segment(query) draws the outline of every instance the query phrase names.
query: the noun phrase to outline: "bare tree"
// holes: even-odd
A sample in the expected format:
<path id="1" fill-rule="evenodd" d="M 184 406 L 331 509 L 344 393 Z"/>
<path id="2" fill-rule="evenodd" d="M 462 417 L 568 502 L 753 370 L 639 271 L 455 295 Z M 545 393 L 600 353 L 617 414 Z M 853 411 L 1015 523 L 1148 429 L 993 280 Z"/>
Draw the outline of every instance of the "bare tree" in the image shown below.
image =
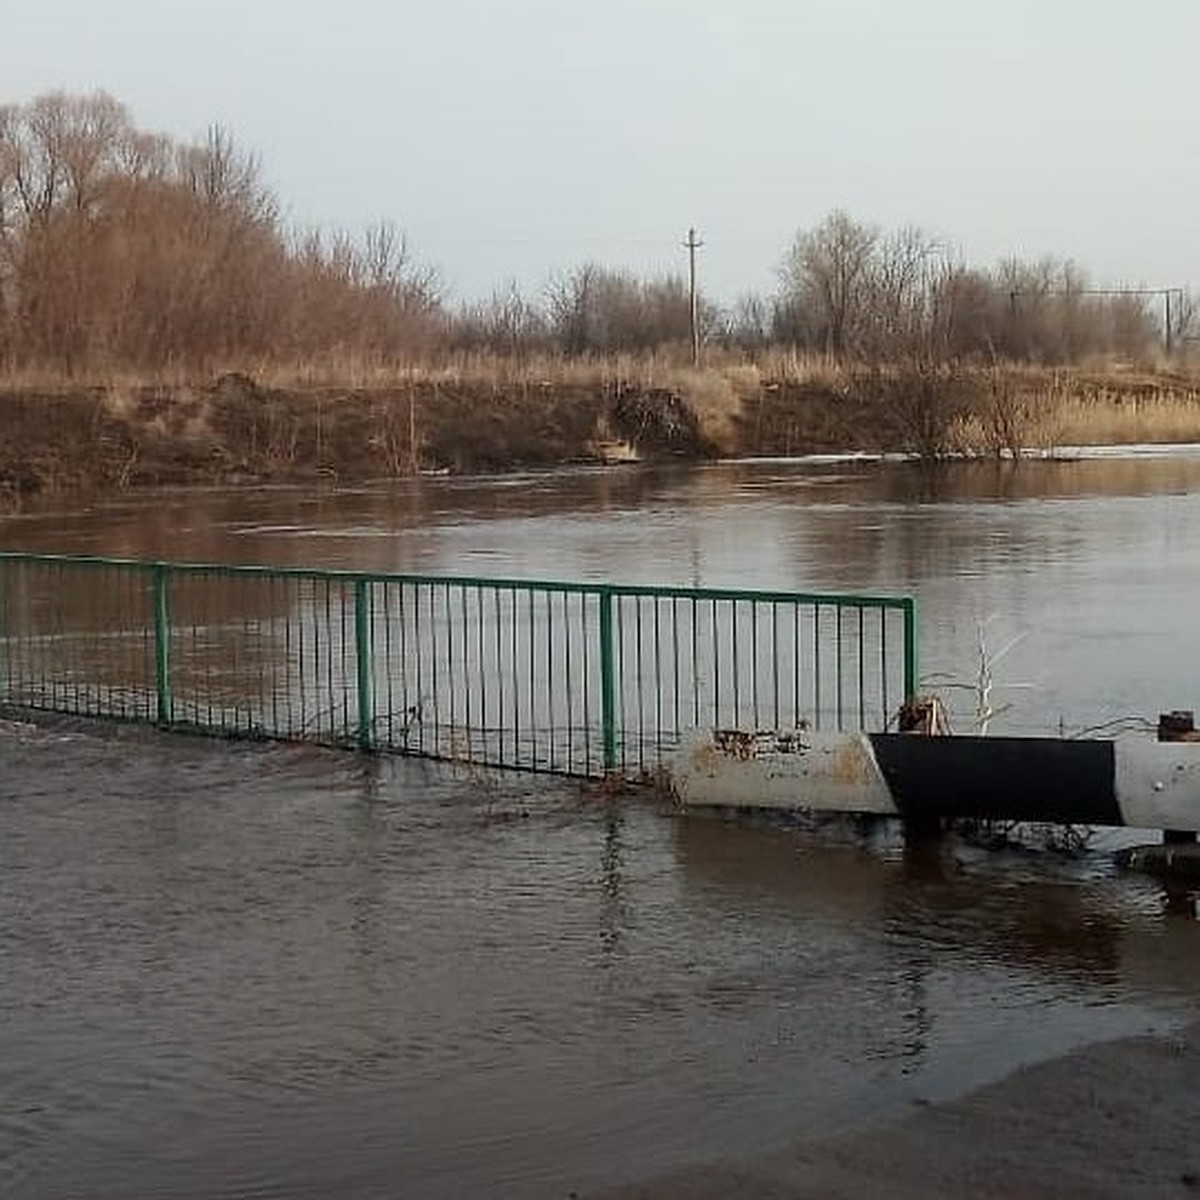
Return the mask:
<path id="1" fill-rule="evenodd" d="M 670 275 L 650 280 L 640 279 L 631 273 L 613 270 L 589 262 L 564 275 L 553 277 L 547 289 L 546 306 L 551 331 L 562 350 L 571 354 L 645 350 L 671 343 L 686 343 L 690 338 L 690 298 L 687 284 L 681 277 Z M 700 328 L 703 337 L 716 325 L 716 310 L 700 299 Z"/>
<path id="2" fill-rule="evenodd" d="M 550 325 L 545 311 L 522 292 L 515 281 L 510 281 L 506 286 L 493 292 L 486 301 L 466 306 L 459 312 L 454 323 L 454 343 L 458 348 L 467 350 L 484 349 L 518 360 L 527 354 L 548 348 L 550 338 Z"/>
<path id="3" fill-rule="evenodd" d="M 770 302 L 759 294 L 745 293 L 736 299 L 732 306 L 720 315 L 723 342 L 740 349 L 750 351 L 762 349 L 769 345 L 773 335 L 774 311 Z"/>
<path id="4" fill-rule="evenodd" d="M 879 239 L 878 229 L 856 223 L 843 211 L 835 210 L 812 230 L 799 232 L 785 259 L 781 271 L 784 295 L 807 316 L 815 344 L 836 359 L 842 360 L 853 356 L 859 349 L 866 295 L 870 288 L 873 262 Z"/>
<path id="5" fill-rule="evenodd" d="M 221 129 L 213 129 L 201 144 L 179 144 L 135 129 L 123 107 L 103 93 L 79 98 L 53 92 L 26 104 L 0 107 L 0 355 L 5 363 L 41 363 L 69 371 L 90 365 L 226 364 L 251 356 L 349 354 L 402 355 L 432 336 L 440 320 L 440 294 L 434 274 L 415 265 L 399 231 L 382 223 L 358 245 L 348 238 L 294 240 L 281 227 L 275 197 L 263 183 L 258 162 Z"/>

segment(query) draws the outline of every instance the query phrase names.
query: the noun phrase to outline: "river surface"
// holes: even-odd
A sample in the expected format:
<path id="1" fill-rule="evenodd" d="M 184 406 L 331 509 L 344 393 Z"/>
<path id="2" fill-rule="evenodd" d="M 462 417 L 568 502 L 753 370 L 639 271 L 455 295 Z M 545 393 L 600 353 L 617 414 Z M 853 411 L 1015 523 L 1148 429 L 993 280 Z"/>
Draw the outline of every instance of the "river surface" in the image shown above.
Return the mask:
<path id="1" fill-rule="evenodd" d="M 19 1197 L 562 1197 L 708 1160 L 739 1160 L 785 1147 L 796 1138 L 897 1115 L 1089 1041 L 1173 1027 L 1200 1014 L 1200 932 L 1194 896 L 1116 871 L 1105 835 L 1071 857 L 1028 843 L 990 852 L 956 839 L 907 847 L 895 834 L 679 817 L 644 794 L 613 795 L 593 786 L 313 749 L 215 742 L 53 719 L 0 725 L 0 1195 Z M 913 593 L 920 601 L 923 675 L 943 692 L 958 728 L 971 728 L 981 662 L 991 670 L 994 732 L 1068 732 L 1195 706 L 1200 643 L 1200 452 L 1172 448 L 1020 464 L 950 464 L 930 473 L 909 463 L 772 461 L 691 468 L 569 471 L 495 479 L 432 479 L 307 489 L 180 490 L 53 504 L 0 520 L 0 547 L 129 557 L 691 585 Z"/>

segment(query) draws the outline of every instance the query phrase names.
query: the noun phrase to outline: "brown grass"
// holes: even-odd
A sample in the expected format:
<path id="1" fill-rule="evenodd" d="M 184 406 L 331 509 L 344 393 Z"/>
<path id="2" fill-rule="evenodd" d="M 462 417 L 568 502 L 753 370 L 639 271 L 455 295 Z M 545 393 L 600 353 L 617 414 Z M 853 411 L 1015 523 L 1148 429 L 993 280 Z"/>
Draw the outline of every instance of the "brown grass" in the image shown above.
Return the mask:
<path id="1" fill-rule="evenodd" d="M 1166 393 L 1150 398 L 1116 396 L 1098 400 L 1072 396 L 1062 398 L 1053 412 L 1055 444 L 1111 444 L 1200 442 L 1200 396 L 1194 393 Z"/>
<path id="2" fill-rule="evenodd" d="M 696 370 L 672 353 L 589 358 L 466 356 L 435 362 L 382 364 L 352 357 L 309 362 L 257 364 L 252 372 L 198 378 L 195 372 L 114 373 L 83 380 L 44 370 L 0 377 L 0 507 L 24 495 L 70 488 L 263 479 L 395 475 L 444 466 L 456 471 L 497 470 L 594 457 L 597 439 L 628 440 L 644 457 L 804 453 L 828 450 L 921 450 L 913 435 L 921 397 L 904 392 L 904 371 L 852 373 L 818 358 L 770 354 L 753 361 L 729 355 Z M 938 374 L 950 390 L 929 400 L 948 422 L 928 444 L 930 453 L 1001 454 L 1085 444 L 1200 442 L 1200 374 L 1174 365 L 1168 370 L 972 367 Z"/>

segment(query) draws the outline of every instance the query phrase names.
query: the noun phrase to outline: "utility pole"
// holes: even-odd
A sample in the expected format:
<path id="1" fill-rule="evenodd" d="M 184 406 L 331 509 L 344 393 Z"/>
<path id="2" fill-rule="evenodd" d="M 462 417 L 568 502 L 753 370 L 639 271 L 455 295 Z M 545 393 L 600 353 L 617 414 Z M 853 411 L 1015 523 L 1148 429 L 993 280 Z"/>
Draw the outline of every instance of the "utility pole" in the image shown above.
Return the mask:
<path id="1" fill-rule="evenodd" d="M 683 244 L 689 254 L 689 290 L 690 324 L 692 351 L 692 364 L 694 368 L 699 365 L 699 348 L 698 296 L 696 282 L 696 252 L 704 243 L 697 239 L 695 227 L 691 227 L 688 231 L 687 241 Z"/>

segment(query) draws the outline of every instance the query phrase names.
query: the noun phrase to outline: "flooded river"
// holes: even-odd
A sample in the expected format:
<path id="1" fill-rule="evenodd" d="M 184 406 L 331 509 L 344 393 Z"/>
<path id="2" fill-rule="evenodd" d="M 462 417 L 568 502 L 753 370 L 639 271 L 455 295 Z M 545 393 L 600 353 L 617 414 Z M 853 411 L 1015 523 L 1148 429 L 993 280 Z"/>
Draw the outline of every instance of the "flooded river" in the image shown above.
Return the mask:
<path id="1" fill-rule="evenodd" d="M 1114 871 L 1104 838 L 1070 859 L 1031 846 L 989 853 L 959 841 L 907 848 L 896 836 L 680 818 L 647 797 L 609 795 L 595 787 L 295 747 L 219 743 L 69 722 L 0 726 L 0 1196 L 65 1197 L 561 1197 L 707 1160 L 736 1160 L 784 1147 L 796 1137 L 902 1113 L 1088 1041 L 1171 1027 L 1200 1013 L 1200 931 L 1192 897 Z M 712 586 L 914 593 L 921 604 L 922 668 L 969 728 L 981 649 L 994 674 L 995 731 L 1057 732 L 1199 704 L 1200 454 L 1175 451 L 1096 456 L 1075 462 L 949 465 L 931 473 L 906 463 L 737 463 L 682 470 L 571 471 L 501 479 L 424 479 L 366 486 L 163 492 L 88 505 L 67 501 L 0 521 L 3 548 L 160 558 Z"/>

